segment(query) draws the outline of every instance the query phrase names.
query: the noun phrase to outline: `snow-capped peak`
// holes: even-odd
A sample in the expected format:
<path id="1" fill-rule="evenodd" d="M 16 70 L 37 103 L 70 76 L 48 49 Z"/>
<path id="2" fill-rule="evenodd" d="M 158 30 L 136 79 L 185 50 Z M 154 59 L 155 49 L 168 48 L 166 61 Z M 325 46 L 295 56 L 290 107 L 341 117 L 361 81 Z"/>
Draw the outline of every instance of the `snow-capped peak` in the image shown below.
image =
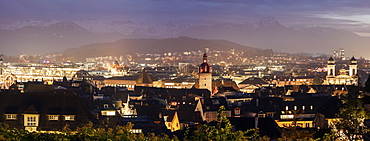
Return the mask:
<path id="1" fill-rule="evenodd" d="M 261 18 L 255 19 L 248 23 L 248 24 L 254 28 L 266 27 L 271 26 L 282 26 L 275 18 L 271 17 L 264 17 L 266 18 Z"/>
<path id="2" fill-rule="evenodd" d="M 14 23 L 13 24 L 4 26 L 3 29 L 10 30 L 14 30 L 22 28 L 28 26 L 36 26 L 45 27 L 59 22 L 61 21 L 51 20 L 44 21 L 28 20 L 19 20 L 21 21 L 17 21 Z"/>

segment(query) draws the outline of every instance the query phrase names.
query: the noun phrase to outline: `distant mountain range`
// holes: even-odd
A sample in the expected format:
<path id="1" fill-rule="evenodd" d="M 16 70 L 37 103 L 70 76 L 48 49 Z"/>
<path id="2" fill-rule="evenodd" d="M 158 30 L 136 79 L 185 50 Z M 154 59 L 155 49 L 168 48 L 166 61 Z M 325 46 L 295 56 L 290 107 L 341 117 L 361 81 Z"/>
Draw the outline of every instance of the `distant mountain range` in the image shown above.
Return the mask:
<path id="1" fill-rule="evenodd" d="M 81 46 L 81 47 L 67 49 L 63 54 L 67 56 L 71 57 L 76 60 L 82 61 L 89 57 L 108 56 L 119 56 L 129 54 L 141 53 L 145 54 L 148 53 L 155 54 L 159 54 L 177 52 L 179 53 L 191 51 L 203 51 L 207 47 L 211 50 L 228 51 L 226 50 L 234 49 L 251 52 L 260 51 L 261 49 L 245 46 L 232 42 L 224 40 L 210 40 L 198 39 L 187 37 L 180 37 L 176 38 L 156 39 L 125 39 L 119 40 L 115 42 L 105 43 L 99 43 Z"/>
<path id="2" fill-rule="evenodd" d="M 358 56 L 370 58 L 370 56 L 367 52 L 370 44 L 370 38 L 359 36 L 351 32 L 331 28 L 319 27 L 313 27 L 291 28 L 281 25 L 278 21 L 270 17 L 257 19 L 249 22 L 239 24 L 231 23 L 224 23 L 208 25 L 192 23 L 186 23 L 169 22 L 162 24 L 156 24 L 137 22 L 128 20 L 104 22 L 94 19 L 90 19 L 78 22 L 64 21 L 37 21 L 27 20 L 19 21 L 11 25 L 5 25 L 0 28 L 0 53 L 13 55 L 26 53 L 27 54 L 44 54 L 54 52 L 61 52 L 67 49 L 95 43 L 112 42 L 122 39 L 140 39 L 144 38 L 151 39 L 157 39 L 176 38 L 180 36 L 186 36 L 201 39 L 218 39 L 231 41 L 246 46 L 250 46 L 265 49 L 272 49 L 278 52 L 298 53 L 298 52 L 321 53 L 328 53 L 332 50 L 336 50 L 340 48 L 346 48 L 346 56 L 351 56 L 353 51 Z M 136 49 L 127 49 L 131 51 Z"/>
<path id="3" fill-rule="evenodd" d="M 267 18 L 265 19 L 260 19 L 250 23 L 238 24 L 227 23 L 204 26 L 197 26 L 189 29 L 181 33 L 181 35 L 197 38 L 208 39 L 223 39 L 235 42 L 241 44 L 261 48 L 271 48 L 275 51 L 293 53 L 303 52 L 318 53 L 330 53 L 331 50 L 337 50 L 340 48 L 345 48 L 349 57 L 353 51 L 358 55 L 366 57 L 370 57 L 367 53 L 361 52 L 369 47 L 370 38 L 361 37 L 351 32 L 331 28 L 317 27 L 289 28 L 282 25 L 273 18 Z"/>

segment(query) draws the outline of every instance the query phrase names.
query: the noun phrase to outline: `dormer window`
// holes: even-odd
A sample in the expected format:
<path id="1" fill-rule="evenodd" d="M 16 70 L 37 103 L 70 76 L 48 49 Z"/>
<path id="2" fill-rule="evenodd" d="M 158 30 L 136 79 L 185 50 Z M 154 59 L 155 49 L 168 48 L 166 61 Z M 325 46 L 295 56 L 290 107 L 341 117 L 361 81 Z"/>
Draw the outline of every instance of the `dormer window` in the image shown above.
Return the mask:
<path id="1" fill-rule="evenodd" d="M 240 113 L 241 109 L 239 108 L 235 108 L 234 111 L 235 115 L 240 115 Z"/>
<path id="2" fill-rule="evenodd" d="M 265 114 L 258 114 L 258 118 L 265 118 Z"/>
<path id="3" fill-rule="evenodd" d="M 103 106 L 104 108 L 108 108 L 108 104 L 104 104 Z"/>
<path id="4" fill-rule="evenodd" d="M 59 115 L 48 115 L 48 120 L 56 121 L 59 120 Z"/>
<path id="5" fill-rule="evenodd" d="M 17 114 L 5 114 L 5 119 L 8 120 L 16 120 L 17 118 Z"/>
<path id="6" fill-rule="evenodd" d="M 37 116 L 30 116 L 28 117 L 27 117 L 26 121 L 27 119 L 27 126 L 37 126 Z"/>
<path id="7" fill-rule="evenodd" d="M 64 115 L 64 120 L 67 121 L 74 121 L 75 119 L 75 115 Z"/>

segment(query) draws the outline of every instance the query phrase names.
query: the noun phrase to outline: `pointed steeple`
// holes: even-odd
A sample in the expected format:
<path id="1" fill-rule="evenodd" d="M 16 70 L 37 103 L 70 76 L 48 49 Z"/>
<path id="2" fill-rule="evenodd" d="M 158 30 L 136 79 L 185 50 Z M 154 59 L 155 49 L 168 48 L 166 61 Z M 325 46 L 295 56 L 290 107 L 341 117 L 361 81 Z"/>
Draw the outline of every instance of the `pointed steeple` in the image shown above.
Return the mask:
<path id="1" fill-rule="evenodd" d="M 153 82 L 149 75 L 145 70 L 145 67 L 142 71 L 142 72 L 139 76 L 136 81 L 137 84 L 149 84 L 153 83 Z"/>

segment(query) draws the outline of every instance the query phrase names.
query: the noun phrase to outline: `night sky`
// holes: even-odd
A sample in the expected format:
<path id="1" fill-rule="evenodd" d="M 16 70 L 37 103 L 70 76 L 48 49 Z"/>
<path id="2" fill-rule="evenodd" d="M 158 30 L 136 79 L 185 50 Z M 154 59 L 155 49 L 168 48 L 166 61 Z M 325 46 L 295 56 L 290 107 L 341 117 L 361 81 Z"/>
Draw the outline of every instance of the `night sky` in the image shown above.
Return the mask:
<path id="1" fill-rule="evenodd" d="M 311 0 L 307 1 L 285 0 L 98 0 L 94 1 L 88 0 L 0 0 L 0 16 L 1 23 L 6 24 L 25 19 L 36 20 L 83 20 L 92 18 L 107 21 L 121 19 L 145 22 L 169 22 L 167 21 L 182 22 L 211 23 L 229 22 L 234 23 L 242 23 L 249 20 L 261 17 L 273 17 L 286 26 L 300 25 L 309 26 L 315 26 L 334 27 L 360 33 L 370 33 L 370 1 L 358 0 Z"/>

